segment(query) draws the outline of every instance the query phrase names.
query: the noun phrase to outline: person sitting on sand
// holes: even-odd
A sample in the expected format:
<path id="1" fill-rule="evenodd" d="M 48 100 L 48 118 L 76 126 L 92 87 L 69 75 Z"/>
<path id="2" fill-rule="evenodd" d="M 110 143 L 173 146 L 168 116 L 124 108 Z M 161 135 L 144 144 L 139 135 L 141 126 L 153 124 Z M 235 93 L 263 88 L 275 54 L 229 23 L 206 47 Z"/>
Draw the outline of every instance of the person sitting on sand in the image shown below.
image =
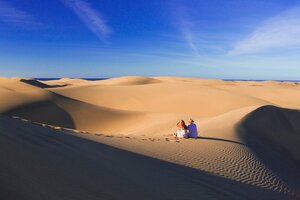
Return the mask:
<path id="1" fill-rule="evenodd" d="M 188 137 L 191 138 L 197 138 L 198 136 L 198 132 L 196 124 L 195 124 L 193 119 L 190 118 L 189 123 L 189 125 L 187 127 L 188 133 Z"/>
<path id="2" fill-rule="evenodd" d="M 180 138 L 186 138 L 187 136 L 187 127 L 184 121 L 185 120 L 180 120 L 177 124 L 177 132 L 175 133 L 175 137 Z"/>

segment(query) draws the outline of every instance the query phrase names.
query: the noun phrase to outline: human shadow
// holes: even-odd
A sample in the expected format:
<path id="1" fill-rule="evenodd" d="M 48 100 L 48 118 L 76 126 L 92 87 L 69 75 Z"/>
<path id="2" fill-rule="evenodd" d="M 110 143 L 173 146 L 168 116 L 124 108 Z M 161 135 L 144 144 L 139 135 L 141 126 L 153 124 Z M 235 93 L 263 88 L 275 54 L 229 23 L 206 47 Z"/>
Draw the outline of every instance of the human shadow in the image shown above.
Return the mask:
<path id="1" fill-rule="evenodd" d="M 246 144 L 239 142 L 231 140 L 220 138 L 207 137 L 201 136 L 196 137 L 198 138 L 194 138 L 197 139 L 211 140 L 218 141 L 226 142 L 242 145 L 246 145 Z"/>
<path id="2" fill-rule="evenodd" d="M 263 106 L 246 115 L 236 126 L 236 129 L 240 137 L 247 145 L 268 168 L 279 177 L 296 190 L 300 192 L 300 153 L 300 111 L 296 110 L 280 108 L 273 106 Z"/>

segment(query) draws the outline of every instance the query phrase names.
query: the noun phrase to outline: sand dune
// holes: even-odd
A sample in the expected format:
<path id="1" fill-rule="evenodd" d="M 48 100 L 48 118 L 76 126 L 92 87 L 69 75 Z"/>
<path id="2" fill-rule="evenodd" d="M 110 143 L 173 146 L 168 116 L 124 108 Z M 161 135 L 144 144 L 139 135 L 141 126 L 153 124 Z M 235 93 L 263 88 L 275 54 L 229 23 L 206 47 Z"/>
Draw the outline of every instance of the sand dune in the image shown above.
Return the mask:
<path id="1" fill-rule="evenodd" d="M 18 116 L 34 122 L 38 122 L 57 126 L 89 131 L 104 132 L 110 133 L 119 131 L 125 128 L 129 128 L 131 125 L 135 124 L 137 120 L 142 120 L 141 117 L 146 114 L 130 111 L 116 110 L 100 106 L 96 106 L 73 99 L 59 95 L 49 91 L 41 89 L 39 84 L 34 84 L 26 82 L 22 80 L 9 80 L 8 82 L 7 89 L 13 90 L 18 92 L 1 91 L 2 98 L 1 99 L 1 109 L 3 113 L 13 116 Z"/>
<path id="2" fill-rule="evenodd" d="M 238 125 L 237 129 L 241 133 L 241 137 L 243 140 L 255 145 L 259 145 L 264 148 L 272 154 L 276 153 L 285 155 L 282 157 L 291 156 L 292 160 L 296 160 L 300 166 L 300 122 L 300 110 L 295 110 L 280 108 L 272 106 L 263 106 L 250 113 L 244 117 Z"/>
<path id="3" fill-rule="evenodd" d="M 53 87 L 60 87 L 71 86 L 75 86 L 88 84 L 92 83 L 90 81 L 81 79 L 71 78 L 63 78 L 56 80 L 40 81 L 40 82 L 44 83 Z"/>
<path id="4" fill-rule="evenodd" d="M 202 85 L 201 83 L 185 82 L 164 82 L 153 84 L 122 86 L 104 86 L 100 84 L 89 85 L 77 87 L 70 87 L 51 89 L 53 92 L 89 103 L 96 105 L 101 105 L 107 107 L 124 110 L 131 110 L 145 112 L 170 113 L 187 114 L 199 117 L 206 117 L 215 116 L 235 109 L 255 105 L 263 105 L 272 104 L 271 102 L 247 95 L 238 94 L 207 85 Z"/>
<path id="5" fill-rule="evenodd" d="M 31 79 L 20 79 L 20 81 L 36 87 L 43 88 L 48 88 L 53 87 L 49 85 L 37 80 Z"/>
<path id="6" fill-rule="evenodd" d="M 43 146 L 50 136 L 58 140 L 55 129 L 60 129 L 59 133 L 63 135 L 63 143 L 56 144 L 59 152 L 67 158 L 77 159 L 81 162 L 96 163 L 102 170 L 103 164 L 95 157 L 90 157 L 94 151 L 118 148 L 125 150 L 127 157 L 118 161 L 122 153 L 115 153 L 116 160 L 110 161 L 107 167 L 116 162 L 122 167 L 122 162 L 130 163 L 133 155 L 138 157 L 142 155 L 141 159 L 150 159 L 146 163 L 138 159 L 132 163 L 140 163 L 145 170 L 153 168 L 162 169 L 157 162 L 168 163 L 163 166 L 173 165 L 189 172 L 182 175 L 171 172 L 176 184 L 171 186 L 177 188 L 179 184 L 187 184 L 180 191 L 189 192 L 186 198 L 178 191 L 164 194 L 166 198 L 174 199 L 178 194 L 178 199 L 192 199 L 204 195 L 209 199 L 300 199 L 299 173 L 300 157 L 299 141 L 300 121 L 298 108 L 300 108 L 300 86 L 295 83 L 285 83 L 269 81 L 264 82 L 244 81 L 246 82 L 198 79 L 179 77 L 121 77 L 99 81 L 91 81 L 76 79 L 63 79 L 52 81 L 40 81 L 18 78 L 11 79 L 5 78 L 0 79 L 0 112 L 10 116 L 17 116 L 28 121 L 26 123 L 0 116 L 0 125 L 5 128 L 0 134 L 13 132 L 10 143 L 21 138 L 19 142 L 26 142 L 26 149 L 36 144 Z M 199 127 L 201 138 L 177 141 L 172 138 L 172 134 L 176 129 L 175 124 L 180 119 L 187 119 L 193 117 Z M 136 198 L 145 192 L 151 197 L 150 192 L 154 197 L 159 200 L 157 190 L 148 190 L 152 186 L 149 181 L 140 182 L 143 176 L 151 177 L 153 172 L 139 172 L 138 177 L 130 179 L 134 172 L 124 170 L 114 177 L 112 183 L 121 176 L 125 176 L 128 184 L 132 179 L 136 183 L 144 185 L 147 190 L 140 188 Z M 90 200 L 101 194 L 96 192 L 96 187 L 83 182 L 84 187 L 80 191 L 81 199 L 87 198 L 87 192 L 92 192 Z M 170 181 L 164 173 L 157 181 L 162 181 L 160 186 L 169 191 L 173 189 L 163 185 Z M 65 152 L 65 143 L 80 149 L 75 152 Z M 57 193 L 63 195 L 73 195 L 75 191 L 69 188 L 67 192 Z M 105 189 L 113 199 L 121 198 L 110 193 L 111 185 Z M 43 188 L 46 194 L 50 194 L 56 188 L 52 185 L 50 190 Z M 29 134 L 29 140 L 23 140 L 24 136 L 18 130 Z M 101 147 L 86 148 L 87 143 L 92 143 Z M 74 169 L 74 174 L 79 170 L 83 170 L 85 166 L 81 165 Z M 46 145 L 43 149 L 50 156 L 53 152 L 46 151 L 50 146 Z M 22 177 L 28 181 L 17 168 L 12 174 L 20 173 Z M 93 179 L 94 183 L 102 185 L 99 180 Z M 121 167 L 113 167 L 113 174 Z M 42 162 L 53 162 L 56 158 L 51 159 Z M 32 122 L 38 122 L 39 126 L 31 125 Z M 34 157 L 35 162 L 39 161 L 39 157 Z M 6 187 L 7 195 L 11 189 Z M 96 174 L 95 168 L 89 168 Z M 65 165 L 58 169 L 65 170 Z M 6 135 L 1 141 L 7 140 Z M 166 172 L 158 171 L 159 175 Z M 20 190 L 30 196 L 25 190 Z M 17 129 L 10 129 L 13 125 Z M 71 164 L 66 162 L 66 167 Z M 133 167 L 128 164 L 128 169 Z M 67 132 L 69 136 L 62 133 Z M 67 181 L 72 180 L 65 177 Z"/>
<path id="7" fill-rule="evenodd" d="M 0 96 L 1 94 L 0 103 L 0 112 L 5 112 L 16 107 L 35 102 L 48 99 L 51 98 L 51 93 L 41 88 L 22 82 L 23 79 L 19 78 L 11 78 L 13 79 L 5 78 L 0 78 Z"/>
<path id="8" fill-rule="evenodd" d="M 158 79 L 146 77 L 138 76 L 122 76 L 124 77 L 113 78 L 105 80 L 99 81 L 95 81 L 95 83 L 98 83 L 102 85 L 119 85 L 123 86 L 132 85 L 143 85 L 148 84 L 157 83 L 161 82 Z"/>
<path id="9" fill-rule="evenodd" d="M 238 94 L 251 96 L 270 102 L 270 104 L 276 105 L 284 107 L 296 108 L 300 108 L 299 100 L 300 98 L 300 92 L 299 94 L 300 88 L 298 83 L 286 83 L 270 81 L 264 82 L 237 82 L 236 88 L 231 86 L 225 85 L 219 85 L 216 87 Z"/>
<path id="10" fill-rule="evenodd" d="M 108 108 L 97 106 L 92 105 L 84 103 L 74 100 L 62 97 L 56 96 L 50 101 L 41 101 L 30 104 L 23 105 L 5 112 L 7 115 L 18 116 L 30 120 L 34 122 L 38 122 L 63 127 L 71 128 L 88 131 L 100 132 L 113 133 L 129 127 L 136 123 L 137 120 L 140 120 L 144 113 L 140 113 L 128 111 L 120 111 Z"/>

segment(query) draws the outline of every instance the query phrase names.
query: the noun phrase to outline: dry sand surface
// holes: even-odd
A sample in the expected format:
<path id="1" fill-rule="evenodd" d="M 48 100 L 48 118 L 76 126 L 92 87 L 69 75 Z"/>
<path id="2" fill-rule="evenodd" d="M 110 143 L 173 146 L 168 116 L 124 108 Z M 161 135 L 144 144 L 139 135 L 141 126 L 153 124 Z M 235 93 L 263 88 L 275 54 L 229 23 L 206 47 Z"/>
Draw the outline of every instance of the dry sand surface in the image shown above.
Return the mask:
<path id="1" fill-rule="evenodd" d="M 78 79 L 64 79 L 48 81 L 37 81 L 32 79 L 14 78 L 0 78 L 0 146 L 1 150 L 0 175 L 0 199 L 200 199 L 300 199 L 300 110 L 300 83 L 267 81 L 263 82 L 247 81 L 229 81 L 174 77 L 121 77 L 99 81 L 90 81 Z M 175 140 L 172 135 L 176 130 L 175 123 L 181 119 L 187 120 L 189 116 L 193 118 L 199 127 L 200 135 L 198 139 Z"/>

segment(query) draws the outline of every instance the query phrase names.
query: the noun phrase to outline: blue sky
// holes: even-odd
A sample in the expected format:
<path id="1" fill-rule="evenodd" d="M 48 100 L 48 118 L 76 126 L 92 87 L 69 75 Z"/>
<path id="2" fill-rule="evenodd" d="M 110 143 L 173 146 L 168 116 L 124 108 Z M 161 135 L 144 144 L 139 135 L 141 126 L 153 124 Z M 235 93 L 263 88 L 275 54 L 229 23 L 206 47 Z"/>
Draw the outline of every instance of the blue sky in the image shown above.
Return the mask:
<path id="1" fill-rule="evenodd" d="M 176 76 L 188 76 L 208 78 L 243 79 L 300 79 L 300 2 L 296 0 L 233 0 L 229 1 L 221 0 L 156 0 L 151 1 L 131 0 L 12 0 L 0 0 L 0 76 L 45 77 L 110 77 L 126 75 L 163 76 L 169 75 Z"/>

